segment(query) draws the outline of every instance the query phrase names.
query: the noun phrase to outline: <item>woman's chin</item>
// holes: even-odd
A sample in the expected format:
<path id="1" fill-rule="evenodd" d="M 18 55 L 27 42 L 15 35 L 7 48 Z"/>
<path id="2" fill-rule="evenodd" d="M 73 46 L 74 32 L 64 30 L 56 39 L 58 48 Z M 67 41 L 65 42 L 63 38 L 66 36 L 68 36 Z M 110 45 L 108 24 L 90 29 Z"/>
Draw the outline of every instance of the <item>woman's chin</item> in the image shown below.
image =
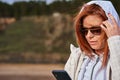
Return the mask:
<path id="1" fill-rule="evenodd" d="M 95 50 L 99 50 L 100 48 L 97 46 L 91 46 L 91 48 Z"/>

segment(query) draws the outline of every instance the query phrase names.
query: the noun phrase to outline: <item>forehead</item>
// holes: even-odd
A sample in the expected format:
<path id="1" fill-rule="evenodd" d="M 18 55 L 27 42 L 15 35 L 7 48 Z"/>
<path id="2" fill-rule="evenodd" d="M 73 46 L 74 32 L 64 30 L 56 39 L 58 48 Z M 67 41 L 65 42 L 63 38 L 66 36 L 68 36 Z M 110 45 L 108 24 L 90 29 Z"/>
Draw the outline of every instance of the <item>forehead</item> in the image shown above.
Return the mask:
<path id="1" fill-rule="evenodd" d="M 86 17 L 85 17 L 83 21 L 83 26 L 89 28 L 93 26 L 100 26 L 102 22 L 103 21 L 101 17 L 97 15 L 90 15 Z"/>

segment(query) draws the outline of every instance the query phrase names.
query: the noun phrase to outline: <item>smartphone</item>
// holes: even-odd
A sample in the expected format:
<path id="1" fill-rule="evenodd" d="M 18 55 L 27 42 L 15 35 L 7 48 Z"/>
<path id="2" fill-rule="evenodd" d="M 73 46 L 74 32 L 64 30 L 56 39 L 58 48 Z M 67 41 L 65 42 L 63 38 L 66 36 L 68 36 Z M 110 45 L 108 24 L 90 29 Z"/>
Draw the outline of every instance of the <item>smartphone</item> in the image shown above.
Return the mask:
<path id="1" fill-rule="evenodd" d="M 52 73 L 56 79 L 57 80 L 72 80 L 68 74 L 65 70 L 52 70 Z"/>

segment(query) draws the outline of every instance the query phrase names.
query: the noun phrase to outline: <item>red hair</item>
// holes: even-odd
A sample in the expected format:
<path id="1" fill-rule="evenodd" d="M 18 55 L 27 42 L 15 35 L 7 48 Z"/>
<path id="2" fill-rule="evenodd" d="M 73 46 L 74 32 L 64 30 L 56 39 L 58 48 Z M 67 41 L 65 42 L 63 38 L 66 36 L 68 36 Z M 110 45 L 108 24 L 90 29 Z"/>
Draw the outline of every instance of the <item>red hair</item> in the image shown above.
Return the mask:
<path id="1" fill-rule="evenodd" d="M 105 13 L 105 12 L 99 5 L 95 4 L 90 4 L 92 5 L 85 5 L 83 9 L 82 7 L 82 9 L 75 18 L 75 23 L 74 21 L 75 25 L 74 24 L 75 28 L 76 32 L 75 30 L 76 34 L 76 36 L 78 44 L 82 50 L 83 51 L 85 52 L 87 56 L 92 57 L 93 55 L 92 54 L 94 51 L 90 46 L 87 41 L 85 37 L 86 36 L 83 36 L 80 30 L 82 27 L 84 18 L 89 15 L 97 15 L 101 17 L 103 21 L 107 20 L 108 19 Z M 105 46 L 104 50 L 103 59 L 102 65 L 103 67 L 107 64 L 108 54 L 108 50 L 107 37 L 105 33 Z"/>

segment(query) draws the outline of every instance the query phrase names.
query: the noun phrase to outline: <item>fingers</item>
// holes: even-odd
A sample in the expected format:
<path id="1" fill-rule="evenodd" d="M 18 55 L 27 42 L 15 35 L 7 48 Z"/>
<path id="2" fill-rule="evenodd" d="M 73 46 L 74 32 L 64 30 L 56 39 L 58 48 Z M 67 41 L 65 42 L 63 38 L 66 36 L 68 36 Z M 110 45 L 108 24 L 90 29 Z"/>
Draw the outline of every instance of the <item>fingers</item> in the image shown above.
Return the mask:
<path id="1" fill-rule="evenodd" d="M 115 36 L 115 35 L 119 35 L 120 33 L 120 28 L 119 28 L 117 23 L 114 17 L 110 14 L 108 14 L 109 18 L 110 18 L 111 22 L 109 20 L 103 21 L 101 25 L 100 24 L 101 27 L 105 32 L 108 37 Z"/>
<path id="2" fill-rule="evenodd" d="M 107 29 L 111 28 L 115 29 L 113 28 L 118 28 L 118 25 L 114 17 L 109 13 L 108 14 L 108 15 L 110 19 L 110 22 L 109 20 L 103 21 L 102 26 L 103 24 L 102 28 L 103 26 L 107 28 Z"/>
<path id="3" fill-rule="evenodd" d="M 111 20 L 113 25 L 116 26 L 117 24 L 117 23 L 114 17 L 109 13 L 108 14 L 108 15 Z"/>
<path id="4" fill-rule="evenodd" d="M 120 27 L 118 28 L 119 34 L 120 36 Z"/>
<path id="5" fill-rule="evenodd" d="M 111 23 L 107 20 L 102 23 L 105 28 L 109 29 L 109 27 L 112 27 Z"/>
<path id="6" fill-rule="evenodd" d="M 104 29 L 104 31 L 109 38 L 109 33 L 110 29 L 108 27 L 109 25 L 107 21 L 105 21 L 105 23 L 104 21 L 102 25 L 100 25 L 102 29 L 103 31 Z"/>
<path id="7" fill-rule="evenodd" d="M 102 29 L 106 32 L 107 32 L 107 30 L 105 26 L 106 25 L 101 24 L 103 25 L 100 25 Z"/>

